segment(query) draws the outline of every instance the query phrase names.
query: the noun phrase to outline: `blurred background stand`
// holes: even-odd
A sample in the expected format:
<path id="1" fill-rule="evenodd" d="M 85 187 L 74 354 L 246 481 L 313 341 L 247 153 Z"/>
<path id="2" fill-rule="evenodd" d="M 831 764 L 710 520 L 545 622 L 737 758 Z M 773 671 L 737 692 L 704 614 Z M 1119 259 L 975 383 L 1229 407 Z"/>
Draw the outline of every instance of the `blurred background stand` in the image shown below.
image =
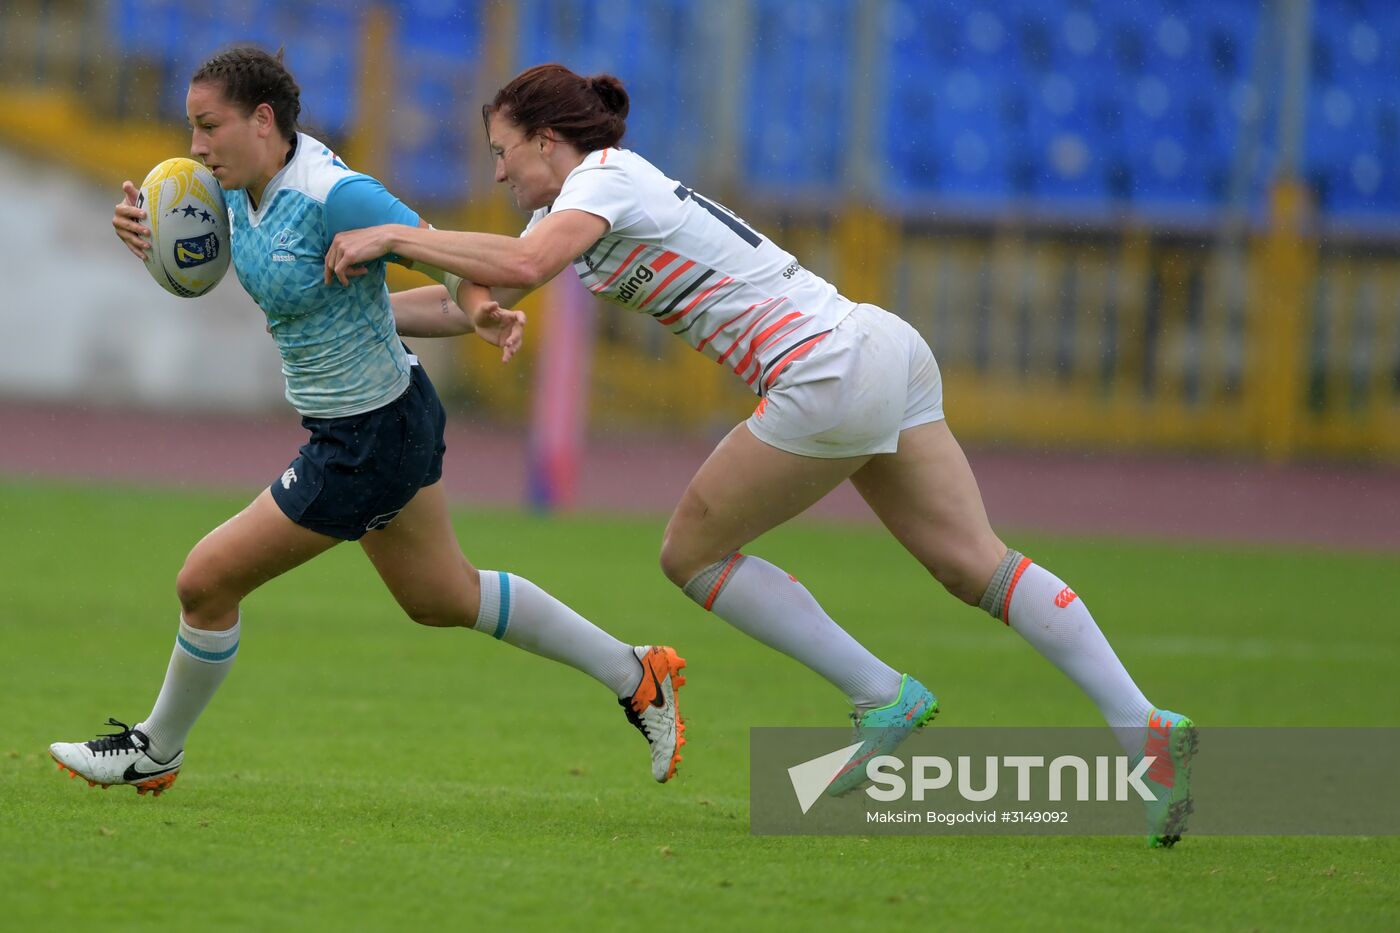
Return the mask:
<path id="1" fill-rule="evenodd" d="M 1092 0 L 520 0 L 258 0 L 197 8 L 165 0 L 13 0 L 0 9 L 0 144 L 68 173 L 73 191 L 102 186 L 69 222 L 102 231 L 117 182 L 187 148 L 182 101 L 188 76 L 211 51 L 243 41 L 282 48 L 303 89 L 304 122 L 355 166 L 374 173 L 436 225 L 517 234 L 526 220 L 493 185 L 479 106 L 519 69 L 544 60 L 621 76 L 633 97 L 626 145 L 737 212 L 855 299 L 883 304 L 918 327 L 933 345 L 944 374 L 950 422 L 973 445 L 1074 452 L 1106 449 L 1286 461 L 1400 462 L 1400 56 L 1400 6 L 1383 0 L 1147 0 L 1126 5 Z M 25 301 L 43 303 L 45 325 L 27 327 L 29 310 L 6 300 L 0 391 L 28 396 L 195 407 L 272 405 L 281 391 L 209 390 L 200 366 L 179 363 L 211 344 L 204 312 L 162 307 L 133 263 L 116 271 L 97 258 L 118 249 L 108 231 L 81 266 L 63 260 L 74 234 L 34 223 L 10 235 L 27 239 Z M 587 366 L 586 416 L 591 434 L 669 433 L 713 439 L 753 408 L 751 394 L 642 316 L 603 307 Z M 458 416 L 523 427 L 531 420 L 533 374 L 564 315 L 537 312 L 551 291 L 525 304 L 533 322 L 525 352 L 508 368 L 480 341 L 418 342 Z M 39 379 L 33 359 L 82 357 L 94 335 L 111 329 L 115 294 L 166 352 L 106 339 L 105 372 L 167 369 L 158 389 L 97 389 L 60 365 Z M 220 346 L 228 371 L 272 382 L 240 338 Z M 9 190 L 34 189 L 33 170 L 6 161 Z M 46 213 L 47 192 L 8 212 Z M 421 283 L 415 275 L 395 272 L 391 288 Z"/>

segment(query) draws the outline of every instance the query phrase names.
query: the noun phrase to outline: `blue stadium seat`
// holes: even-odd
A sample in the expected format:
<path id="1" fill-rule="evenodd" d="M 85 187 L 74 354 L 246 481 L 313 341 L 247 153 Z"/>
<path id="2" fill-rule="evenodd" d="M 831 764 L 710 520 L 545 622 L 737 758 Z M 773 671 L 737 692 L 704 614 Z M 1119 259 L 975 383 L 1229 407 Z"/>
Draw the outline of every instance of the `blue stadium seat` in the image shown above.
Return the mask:
<path id="1" fill-rule="evenodd" d="M 703 119 L 701 107 L 710 78 L 707 72 L 712 64 L 695 38 L 701 27 L 701 7 L 693 0 L 677 0 L 667 4 L 666 15 L 628 15 L 627 8 L 606 0 L 525 0 L 517 5 L 518 27 L 517 59 L 524 66 L 556 61 L 583 75 L 604 72 L 616 74 L 628 89 L 633 116 L 622 144 L 650 159 L 675 176 L 692 177 L 707 155 L 703 147 L 695 146 Z"/>
<path id="2" fill-rule="evenodd" d="M 1110 152 L 1109 141 L 1098 129 L 1088 100 L 1077 99 L 1068 110 L 1053 109 L 1043 104 L 1032 113 L 1027 147 L 1033 169 L 1030 192 L 1036 199 L 1059 206 L 1087 201 L 1101 202 L 1108 196 L 1107 169 Z M 1051 75 L 1052 81 L 1068 82 L 1063 75 Z"/>
<path id="3" fill-rule="evenodd" d="M 321 1 L 304 4 L 299 12 L 300 28 L 294 36 L 286 39 L 286 60 L 302 88 L 303 111 L 307 124 L 330 137 L 338 146 L 353 130 L 357 94 L 361 78 L 357 70 L 358 52 L 362 42 L 366 0 L 350 2 Z"/>
<path id="4" fill-rule="evenodd" d="M 754 43 L 748 62 L 750 91 L 744 117 L 746 173 L 753 182 L 775 191 L 827 188 L 841 184 L 846 149 L 850 142 L 845 133 L 850 107 L 849 55 L 845 53 L 856 4 L 851 0 L 816 5 L 796 0 L 755 0 L 752 7 Z M 785 48 L 785 54 L 771 54 L 774 48 Z"/>
<path id="5" fill-rule="evenodd" d="M 1148 216 L 1218 209 L 1239 147 L 1242 114 L 1263 112 L 1263 153 L 1248 186 L 1251 206 L 1259 209 L 1273 167 L 1279 89 L 1272 75 L 1263 89 L 1250 90 L 1262 34 L 1275 14 L 1253 0 L 889 0 L 874 7 L 855 0 L 751 0 L 743 49 L 740 145 L 746 182 L 775 197 L 845 188 L 852 95 L 864 76 L 853 75 L 854 38 L 878 8 L 879 113 L 877 149 L 883 197 L 889 202 L 952 201 L 1059 211 L 1127 206 Z M 492 89 L 475 87 L 484 28 L 481 4 L 464 0 L 257 0 L 205 9 L 165 0 L 113 0 L 107 5 L 109 30 L 126 56 L 180 78 L 223 43 L 245 39 L 274 47 L 283 43 L 303 87 L 310 122 L 333 136 L 348 133 L 355 115 L 357 23 L 371 1 L 384 5 L 396 16 L 400 105 L 393 128 L 393 169 L 414 198 L 461 198 L 482 169 L 465 150 L 475 109 Z M 627 144 L 682 179 L 704 175 L 716 37 L 709 8 L 699 0 L 667 0 L 660 16 L 653 0 L 519 0 L 516 60 L 523 65 L 559 60 L 580 73 L 613 72 L 626 82 L 634 103 Z M 1323 209 L 1341 220 L 1400 215 L 1400 21 L 1400 4 L 1382 0 L 1316 0 L 1313 10 L 1303 172 L 1317 186 Z M 158 105 L 162 117 L 183 120 L 184 83 L 172 79 Z"/>
<path id="6" fill-rule="evenodd" d="M 1394 55 L 1386 53 L 1400 45 L 1400 15 L 1392 4 L 1330 1 L 1317 4 L 1311 58 L 1314 74 L 1308 97 L 1305 136 L 1305 175 L 1314 185 L 1322 211 L 1341 220 L 1367 220 L 1400 212 L 1400 145 L 1397 108 L 1393 89 L 1398 75 Z"/>
<path id="7" fill-rule="evenodd" d="M 396 26 L 401 43 L 407 48 L 419 51 L 431 51 L 455 60 L 467 67 L 474 66 L 482 38 L 481 12 L 477 4 L 436 0 L 397 0 Z"/>
<path id="8" fill-rule="evenodd" d="M 400 49 L 400 89 L 406 103 L 394 110 L 394 120 L 391 171 L 397 190 L 415 202 L 458 201 L 465 197 L 470 187 L 471 176 L 482 172 L 482 160 L 473 160 L 466 147 L 469 129 L 464 122 L 473 116 L 469 100 L 463 98 L 466 89 L 459 73 L 457 60 L 421 51 L 409 55 L 407 49 Z"/>
<path id="9" fill-rule="evenodd" d="M 467 148 L 483 93 L 475 84 L 482 39 L 480 12 L 469 5 L 431 0 L 399 0 L 394 26 L 397 98 L 403 102 L 392 111 L 393 126 L 385 129 L 392 137 L 390 173 L 396 191 L 410 202 L 424 208 L 436 203 L 455 203 L 466 199 L 475 181 L 481 184 L 489 168 L 483 151 L 475 156 Z"/>

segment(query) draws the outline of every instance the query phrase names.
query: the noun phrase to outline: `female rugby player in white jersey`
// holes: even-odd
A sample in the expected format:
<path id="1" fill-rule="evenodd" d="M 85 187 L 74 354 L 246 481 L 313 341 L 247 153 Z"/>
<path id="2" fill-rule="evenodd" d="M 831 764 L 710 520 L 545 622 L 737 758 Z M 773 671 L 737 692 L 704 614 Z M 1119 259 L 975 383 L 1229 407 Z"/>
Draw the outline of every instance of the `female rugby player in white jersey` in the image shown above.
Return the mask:
<path id="1" fill-rule="evenodd" d="M 837 625 L 790 573 L 740 549 L 764 532 L 796 516 L 849 478 L 887 528 L 952 594 L 1012 627 L 1090 696 L 1130 753 L 1169 757 L 1172 768 L 1158 767 L 1162 800 L 1149 808 L 1149 839 L 1154 845 L 1175 843 L 1189 809 L 1187 765 L 1194 734 L 1188 718 L 1153 707 L 1130 678 L 1078 595 L 1054 575 L 1004 544 L 990 527 L 973 473 L 944 418 L 940 373 L 926 341 L 903 320 L 877 307 L 851 301 L 733 213 L 667 176 L 636 153 L 620 148 L 629 97 L 614 76 L 582 77 L 558 65 L 541 65 L 517 75 L 483 110 L 498 180 L 532 216 L 521 238 L 391 225 L 339 234 L 326 257 L 326 276 L 353 283 L 359 265 L 391 253 L 440 267 L 468 282 L 489 286 L 505 307 L 573 264 L 585 286 L 603 298 L 654 318 L 699 351 L 733 370 L 760 398 L 755 412 L 724 439 L 696 474 L 670 519 L 659 559 L 667 577 L 704 608 L 825 677 L 849 697 L 863 747 L 829 789 L 840 794 L 864 782 L 864 760 L 891 748 L 934 715 L 938 701 L 920 682 L 880 661 Z M 416 334 L 423 325 L 416 317 L 399 315 L 400 332 Z"/>
<path id="2" fill-rule="evenodd" d="M 406 614 L 423 626 L 472 628 L 585 672 L 613 690 L 631 723 L 649 740 L 653 778 L 662 782 L 674 775 L 684 729 L 675 704 L 683 662 L 670 647 L 632 647 L 608 635 L 527 580 L 508 573 L 473 569 L 456 543 L 441 482 L 445 415 L 430 380 L 397 337 L 382 261 L 348 288 L 323 284 L 322 257 L 336 231 L 394 220 L 416 226 L 424 223 L 376 180 L 350 170 L 323 144 L 296 129 L 300 91 L 278 57 L 248 47 L 217 54 L 195 72 L 187 96 L 193 155 L 207 164 L 225 191 L 231 220 L 233 261 L 241 282 L 263 311 L 282 356 L 288 396 L 312 436 L 289 467 L 269 470 L 277 478 L 246 508 L 200 540 L 179 572 L 176 586 L 181 612 L 176 645 L 153 710 L 141 723 L 89 742 L 55 743 L 50 752 L 62 768 L 97 785 L 128 784 L 158 793 L 173 784 L 183 762 L 187 734 L 229 671 L 240 641 L 240 602 L 251 590 L 348 539 L 358 542 Z M 429 311 L 442 327 L 477 332 L 509 354 L 519 345 L 521 316 L 495 306 L 485 289 L 461 290 L 471 315 L 450 304 L 444 286 L 415 290 L 404 313 Z M 120 238 L 139 258 L 151 247 L 134 186 L 129 181 L 112 221 Z M 334 655 L 334 607 L 328 606 L 326 651 Z"/>

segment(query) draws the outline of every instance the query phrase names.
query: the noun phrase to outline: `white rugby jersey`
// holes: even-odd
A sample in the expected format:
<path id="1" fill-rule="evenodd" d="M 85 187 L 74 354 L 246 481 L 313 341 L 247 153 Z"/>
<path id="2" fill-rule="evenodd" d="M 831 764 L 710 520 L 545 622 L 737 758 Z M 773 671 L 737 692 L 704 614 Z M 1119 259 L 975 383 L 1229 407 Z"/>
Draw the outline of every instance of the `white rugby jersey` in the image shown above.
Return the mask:
<path id="1" fill-rule="evenodd" d="M 828 282 L 804 269 L 793 257 L 728 210 L 668 177 L 639 155 L 626 149 L 610 148 L 589 153 L 567 177 L 553 205 L 535 211 L 522 237 L 551 212 L 576 208 L 606 219 L 611 230 L 573 263 L 584 285 L 601 298 L 653 317 L 699 351 L 731 369 L 761 396 L 785 364 L 803 356 L 856 306 Z"/>

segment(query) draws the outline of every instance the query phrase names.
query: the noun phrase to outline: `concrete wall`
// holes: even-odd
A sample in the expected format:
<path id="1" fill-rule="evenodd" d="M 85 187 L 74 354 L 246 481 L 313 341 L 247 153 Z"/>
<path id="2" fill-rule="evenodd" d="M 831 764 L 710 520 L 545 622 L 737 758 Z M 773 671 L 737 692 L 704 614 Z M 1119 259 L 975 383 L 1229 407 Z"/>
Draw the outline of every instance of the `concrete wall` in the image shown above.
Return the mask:
<path id="1" fill-rule="evenodd" d="M 213 291 L 198 299 L 179 299 L 161 289 L 116 237 L 109 222 L 120 190 L 106 191 L 71 173 L 0 149 L 0 260 L 5 285 L 0 295 L 0 395 L 35 400 L 196 411 L 255 411 L 286 407 L 279 357 L 260 310 L 242 288 L 233 269 Z M 423 355 L 439 387 L 451 384 L 450 341 L 418 341 L 415 351 Z"/>

